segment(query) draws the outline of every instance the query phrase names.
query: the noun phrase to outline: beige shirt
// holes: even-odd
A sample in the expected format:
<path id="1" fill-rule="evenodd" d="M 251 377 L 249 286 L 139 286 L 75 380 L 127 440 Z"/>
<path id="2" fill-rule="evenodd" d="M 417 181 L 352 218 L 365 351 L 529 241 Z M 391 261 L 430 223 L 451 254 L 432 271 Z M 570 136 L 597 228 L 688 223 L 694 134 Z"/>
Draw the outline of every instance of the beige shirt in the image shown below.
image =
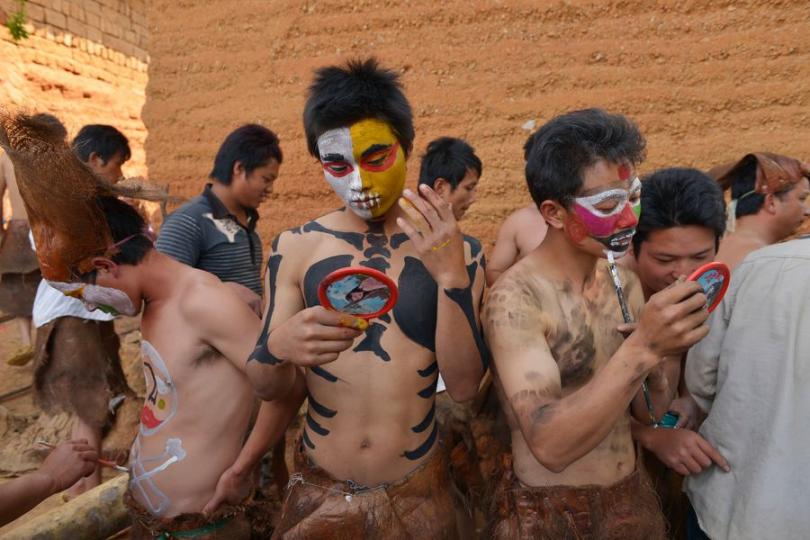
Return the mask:
<path id="1" fill-rule="evenodd" d="M 726 457 L 732 472 L 725 473 L 715 466 L 686 480 L 685 489 L 695 509 L 702 529 L 713 539 L 807 539 L 810 535 L 810 237 L 766 247 L 751 253 L 735 270 L 728 293 L 710 320 L 710 334 L 689 352 L 685 373 L 687 386 L 698 403 L 709 414 L 699 432 Z"/>

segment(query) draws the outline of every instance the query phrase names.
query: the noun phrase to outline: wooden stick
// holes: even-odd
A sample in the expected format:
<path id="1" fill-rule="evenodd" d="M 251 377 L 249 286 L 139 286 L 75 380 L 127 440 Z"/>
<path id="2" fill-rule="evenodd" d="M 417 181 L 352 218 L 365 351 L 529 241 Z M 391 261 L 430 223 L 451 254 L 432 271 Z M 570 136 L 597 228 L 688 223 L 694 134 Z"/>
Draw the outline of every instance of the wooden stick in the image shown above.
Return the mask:
<path id="1" fill-rule="evenodd" d="M 130 524 L 130 519 L 122 498 L 128 487 L 128 475 L 120 475 L 80 495 L 64 504 L 12 529 L 3 535 L 3 540 L 29 540 L 35 538 L 46 538 L 50 540 L 69 540 L 82 538 L 106 538 L 119 532 Z"/>

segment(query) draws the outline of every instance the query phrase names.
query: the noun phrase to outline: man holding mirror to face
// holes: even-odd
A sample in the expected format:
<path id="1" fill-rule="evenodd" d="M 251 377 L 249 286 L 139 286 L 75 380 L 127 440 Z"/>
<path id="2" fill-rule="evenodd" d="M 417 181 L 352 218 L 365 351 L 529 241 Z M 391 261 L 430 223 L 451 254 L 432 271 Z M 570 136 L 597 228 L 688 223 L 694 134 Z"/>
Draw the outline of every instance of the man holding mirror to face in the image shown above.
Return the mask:
<path id="1" fill-rule="evenodd" d="M 417 193 L 404 189 L 407 162 L 414 136 L 411 109 L 396 75 L 372 59 L 318 69 L 305 106 L 304 123 L 310 153 L 319 160 L 325 178 L 346 206 L 285 233 L 273 240 L 267 275 L 268 304 L 264 332 L 246 369 L 260 395 L 267 378 L 264 371 L 286 361 L 305 368 L 310 402 L 295 459 L 297 472 L 292 478 L 274 538 L 331 538 L 340 530 L 341 537 L 366 538 L 369 519 L 374 523 L 370 534 L 395 537 L 458 538 L 454 501 L 445 456 L 438 449 L 434 407 L 436 382 L 440 371 L 452 398 L 461 401 L 474 397 L 486 366 L 477 315 L 484 285 L 481 245 L 466 246 L 449 205 L 425 185 Z M 359 265 L 383 272 L 399 289 L 399 298 L 391 311 L 369 321 L 323 308 L 318 299 L 319 284 L 335 270 Z"/>

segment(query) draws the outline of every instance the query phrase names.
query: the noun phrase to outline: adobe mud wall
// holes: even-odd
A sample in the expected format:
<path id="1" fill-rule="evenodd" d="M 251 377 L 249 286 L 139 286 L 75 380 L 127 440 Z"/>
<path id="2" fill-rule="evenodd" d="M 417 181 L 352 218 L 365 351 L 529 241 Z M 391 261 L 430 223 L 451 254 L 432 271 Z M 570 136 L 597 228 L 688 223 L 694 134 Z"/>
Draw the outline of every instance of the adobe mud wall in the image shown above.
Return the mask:
<path id="1" fill-rule="evenodd" d="M 132 159 L 123 167 L 126 175 L 146 175 L 146 162 L 143 147 L 146 132 L 140 114 L 144 102 L 148 60 L 147 45 L 146 0 L 27 0 L 25 7 L 30 37 L 14 43 L 6 26 L 0 26 L 0 106 L 54 114 L 64 122 L 71 138 L 84 123 L 104 123 L 114 125 L 129 138 L 133 153 Z M 0 0 L 0 22 L 5 23 L 9 15 L 18 9 L 18 1 Z"/>
<path id="2" fill-rule="evenodd" d="M 150 3 L 150 63 L 144 119 L 149 133 L 146 144 L 150 177 L 171 184 L 175 194 L 194 196 L 203 185 L 218 146 L 228 132 L 246 121 L 262 122 L 280 134 L 285 155 L 276 197 L 263 206 L 260 231 L 266 244 L 276 232 L 338 206 L 315 161 L 307 153 L 300 119 L 306 90 L 314 68 L 357 56 L 375 54 L 388 66 L 400 70 L 416 116 L 417 139 L 409 165 L 409 181 L 415 182 L 420 155 L 429 141 L 440 135 L 462 136 L 472 143 L 484 161 L 484 173 L 478 201 L 462 226 L 491 243 L 505 214 L 529 201 L 523 178 L 522 146 L 529 132 L 520 127 L 533 119 L 538 126 L 555 114 L 572 109 L 599 106 L 634 117 L 648 137 L 648 159 L 641 172 L 671 165 L 707 167 L 761 148 L 810 159 L 810 41 L 807 36 L 810 2 L 767 1 L 525 0 L 504 1 L 276 0 L 186 2 L 155 0 Z"/>

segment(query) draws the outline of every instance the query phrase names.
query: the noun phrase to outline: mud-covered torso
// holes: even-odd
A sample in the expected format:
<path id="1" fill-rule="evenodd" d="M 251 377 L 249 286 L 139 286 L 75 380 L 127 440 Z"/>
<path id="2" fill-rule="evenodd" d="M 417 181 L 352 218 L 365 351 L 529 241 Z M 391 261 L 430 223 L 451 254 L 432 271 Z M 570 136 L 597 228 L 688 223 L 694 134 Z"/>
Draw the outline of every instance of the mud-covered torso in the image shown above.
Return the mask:
<path id="1" fill-rule="evenodd" d="M 166 517 L 185 512 L 199 512 L 211 497 L 222 472 L 233 463 L 241 447 L 254 401 L 251 387 L 244 374 L 218 353 L 201 343 L 187 331 L 170 332 L 163 321 L 146 320 L 141 350 L 146 390 L 138 434 L 133 444 L 130 460 L 131 473 L 130 488 L 137 501 L 152 514 Z M 160 326 L 164 326 L 159 332 L 149 331 Z"/>
<path id="2" fill-rule="evenodd" d="M 545 336 L 550 351 L 559 369 L 563 398 L 572 394 L 590 381 L 605 365 L 623 342 L 623 337 L 616 329 L 623 321 L 617 297 L 604 262 L 599 261 L 594 281 L 582 291 L 575 291 L 571 283 L 565 280 L 559 282 L 542 279 L 525 272 L 512 275 L 505 288 L 495 294 L 517 294 L 523 298 L 524 312 L 532 314 L 526 320 L 527 326 L 541 325 L 548 329 Z M 560 473 L 553 473 L 541 465 L 529 450 L 511 407 L 507 404 L 505 408 L 512 435 L 515 473 L 526 485 L 558 485 L 612 484 L 632 472 L 635 465 L 635 453 L 630 432 L 629 413 L 620 418 L 613 429 L 599 445 Z M 628 279 L 628 296 L 637 285 L 637 281 Z M 504 398 L 502 388 L 498 385 L 499 396 L 502 403 L 508 403 Z M 531 371 L 526 378 L 533 377 Z"/>
<path id="3" fill-rule="evenodd" d="M 309 307 L 319 304 L 317 290 L 322 279 L 334 270 L 351 266 L 369 267 L 383 272 L 397 284 L 399 291 L 397 303 L 387 315 L 370 321 L 370 326 L 336 361 L 307 370 L 309 405 L 302 436 L 305 451 L 320 466 L 339 479 L 355 481 L 364 484 L 395 481 L 422 463 L 431 454 L 437 439 L 437 428 L 434 419 L 434 402 L 438 372 L 435 351 L 438 287 L 414 251 L 412 243 L 404 233 L 387 231 L 382 224 L 372 224 L 363 232 L 342 231 L 330 223 L 330 215 L 287 232 L 285 241 L 299 242 L 307 254 L 301 264 L 299 287 L 305 305 Z M 467 254 L 478 254 L 481 246 L 473 239 L 468 239 Z M 282 261 L 271 256 L 269 264 L 271 272 Z M 468 269 L 473 275 L 478 263 L 471 263 Z"/>

